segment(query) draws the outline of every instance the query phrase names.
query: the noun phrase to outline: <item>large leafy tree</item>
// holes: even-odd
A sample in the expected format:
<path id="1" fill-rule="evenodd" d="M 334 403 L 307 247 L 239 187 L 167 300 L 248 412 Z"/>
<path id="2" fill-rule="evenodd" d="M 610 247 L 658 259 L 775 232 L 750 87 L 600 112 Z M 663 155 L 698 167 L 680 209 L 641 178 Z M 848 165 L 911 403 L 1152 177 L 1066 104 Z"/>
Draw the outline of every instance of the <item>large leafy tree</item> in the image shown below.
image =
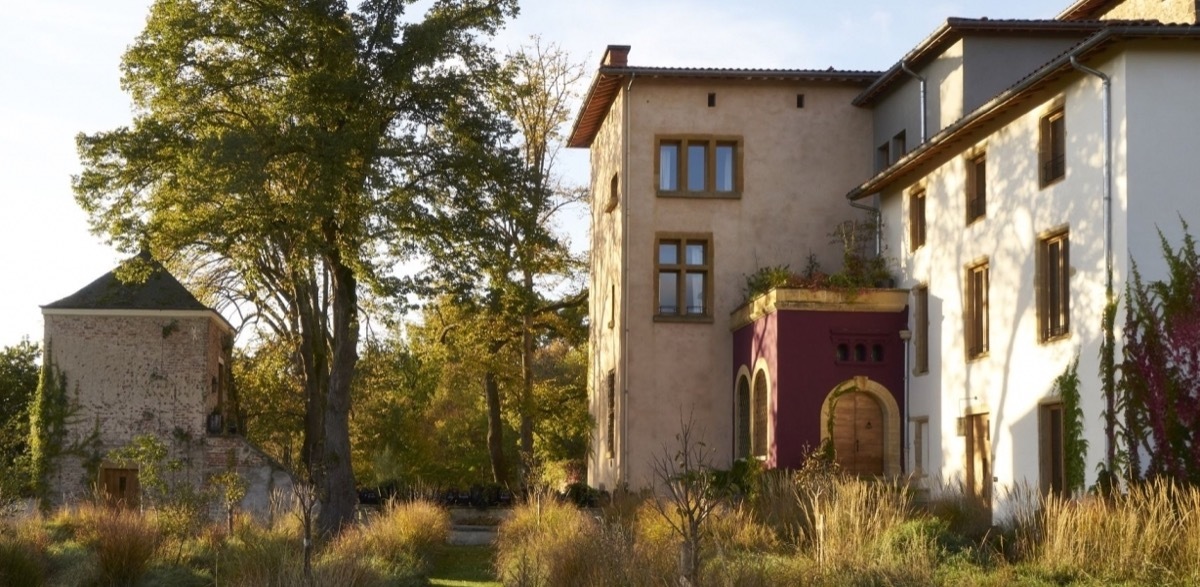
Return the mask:
<path id="1" fill-rule="evenodd" d="M 25 462 L 28 458 L 29 420 L 29 406 L 38 385 L 40 346 L 26 339 L 14 345 L 0 349 L 0 490 L 0 497 L 26 489 L 20 486 L 26 479 Z"/>
<path id="2" fill-rule="evenodd" d="M 571 255 L 567 241 L 555 229 L 556 216 L 566 208 L 585 199 L 584 189 L 564 185 L 555 174 L 556 157 L 564 142 L 562 132 L 571 115 L 585 69 L 560 48 L 537 39 L 508 56 L 501 74 L 490 87 L 489 97 L 516 131 L 514 149 L 472 178 L 478 189 L 457 191 L 424 218 L 426 251 L 436 260 L 434 267 L 455 268 L 442 274 L 442 280 L 492 318 L 493 327 L 485 347 L 492 356 L 517 356 L 521 373 L 514 403 L 517 409 L 520 452 L 525 459 L 535 458 L 534 440 L 538 417 L 535 366 L 541 336 L 553 329 L 558 313 L 586 302 L 586 292 L 565 282 L 582 265 Z M 502 459 L 500 375 L 490 370 L 484 377 L 490 424 L 489 439 L 494 477 L 502 483 L 507 467 Z"/>
<path id="3" fill-rule="evenodd" d="M 389 274 L 393 253 L 403 252 L 409 240 L 398 230 L 414 204 L 446 187 L 437 182 L 473 165 L 468 159 L 486 149 L 458 149 L 462 141 L 484 144 L 503 134 L 471 98 L 493 62 L 479 35 L 491 33 L 516 10 L 515 0 L 434 0 L 423 20 L 406 23 L 402 17 L 411 0 L 363 0 L 355 6 L 336 0 L 156 0 L 143 31 L 123 57 L 123 86 L 132 96 L 136 112 L 131 126 L 78 137 L 83 170 L 74 182 L 78 202 L 88 212 L 93 228 L 127 252 L 147 246 L 169 262 L 203 268 L 247 314 L 295 349 L 306 393 L 302 463 L 320 493 L 319 531 L 332 533 L 352 518 L 355 500 L 348 425 L 352 381 L 358 357 L 360 288 L 395 286 Z"/>

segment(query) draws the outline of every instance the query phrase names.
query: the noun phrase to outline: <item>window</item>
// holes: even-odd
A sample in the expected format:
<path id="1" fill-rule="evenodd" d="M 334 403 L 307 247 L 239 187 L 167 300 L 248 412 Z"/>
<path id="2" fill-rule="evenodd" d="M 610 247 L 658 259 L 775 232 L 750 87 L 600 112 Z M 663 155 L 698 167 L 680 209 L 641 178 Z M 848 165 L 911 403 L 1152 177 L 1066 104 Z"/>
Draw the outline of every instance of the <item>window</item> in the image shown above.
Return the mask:
<path id="1" fill-rule="evenodd" d="M 877 148 L 876 153 L 875 168 L 876 172 L 880 172 L 887 168 L 891 162 L 890 147 L 890 142 L 885 142 L 878 147 Z"/>
<path id="2" fill-rule="evenodd" d="M 760 370 L 755 376 L 752 401 L 753 405 L 752 426 L 752 457 L 766 457 L 768 453 L 768 432 L 769 410 L 768 388 L 765 371 Z"/>
<path id="3" fill-rule="evenodd" d="M 1042 492 L 1046 494 L 1065 495 L 1067 490 L 1065 475 L 1064 419 L 1064 411 L 1061 403 L 1041 405 L 1039 412 L 1039 420 L 1040 484 Z"/>
<path id="4" fill-rule="evenodd" d="M 609 197 L 604 208 L 606 213 L 611 212 L 616 208 L 619 202 L 619 179 L 618 174 L 614 174 L 611 178 L 610 185 Z"/>
<path id="5" fill-rule="evenodd" d="M 967 193 L 966 220 L 968 224 L 984 216 L 986 212 L 986 155 L 980 155 L 968 161 L 967 174 Z"/>
<path id="6" fill-rule="evenodd" d="M 609 459 L 613 458 L 615 451 L 615 405 L 616 387 L 615 370 L 610 370 L 607 375 L 606 380 L 607 405 L 606 416 L 606 452 Z"/>
<path id="7" fill-rule="evenodd" d="M 737 390 L 736 404 L 737 426 L 736 435 L 735 458 L 740 459 L 749 458 L 751 446 L 751 396 L 749 378 L 744 375 L 739 378 Z"/>
<path id="8" fill-rule="evenodd" d="M 102 467 L 99 474 L 99 481 L 98 485 L 106 505 L 110 507 L 129 508 L 137 508 L 140 500 L 140 487 L 137 469 Z"/>
<path id="9" fill-rule="evenodd" d="M 1040 174 L 1040 185 L 1044 187 L 1064 177 L 1065 173 L 1065 120 L 1063 107 L 1059 107 L 1043 117 L 1040 122 L 1040 141 L 1039 152 Z"/>
<path id="10" fill-rule="evenodd" d="M 741 190 L 741 139 L 734 137 L 699 136 L 695 137 L 659 137 L 658 142 L 658 153 L 656 163 L 656 171 L 658 175 L 658 192 L 660 196 L 680 195 L 701 196 L 737 197 Z"/>
<path id="11" fill-rule="evenodd" d="M 609 319 L 607 325 L 608 329 L 613 329 L 615 325 L 616 305 L 616 293 L 615 284 L 610 284 L 609 309 Z"/>
<path id="12" fill-rule="evenodd" d="M 965 305 L 965 319 L 966 347 L 967 357 L 971 359 L 983 356 L 988 352 L 989 344 L 989 312 L 988 305 L 989 271 L 988 264 L 984 262 L 967 269 L 967 283 Z"/>
<path id="13" fill-rule="evenodd" d="M 891 141 L 890 156 L 890 163 L 894 164 L 902 158 L 907 151 L 906 144 L 906 132 L 902 130 L 894 136 Z"/>
<path id="14" fill-rule="evenodd" d="M 915 191 L 910 194 L 909 209 L 910 245 L 913 252 L 926 244 L 926 193 L 923 189 Z"/>
<path id="15" fill-rule="evenodd" d="M 671 235 L 658 237 L 656 250 L 657 292 L 657 317 L 699 318 L 711 316 L 712 292 L 711 275 L 712 249 L 709 235 Z"/>
<path id="16" fill-rule="evenodd" d="M 927 454 L 928 418 L 926 415 L 921 417 L 915 418 L 911 421 L 912 429 L 912 468 L 911 473 L 916 476 L 924 476 L 928 460 Z"/>
<path id="17" fill-rule="evenodd" d="M 1039 340 L 1046 341 L 1067 335 L 1069 331 L 1069 244 L 1068 233 L 1064 232 L 1039 240 L 1038 251 L 1037 293 L 1038 305 Z"/>
<path id="18" fill-rule="evenodd" d="M 929 369 L 929 296 L 928 287 L 923 285 L 913 288 L 914 302 L 914 320 L 913 329 L 914 335 L 913 339 L 914 347 L 914 373 L 919 374 L 927 373 Z"/>

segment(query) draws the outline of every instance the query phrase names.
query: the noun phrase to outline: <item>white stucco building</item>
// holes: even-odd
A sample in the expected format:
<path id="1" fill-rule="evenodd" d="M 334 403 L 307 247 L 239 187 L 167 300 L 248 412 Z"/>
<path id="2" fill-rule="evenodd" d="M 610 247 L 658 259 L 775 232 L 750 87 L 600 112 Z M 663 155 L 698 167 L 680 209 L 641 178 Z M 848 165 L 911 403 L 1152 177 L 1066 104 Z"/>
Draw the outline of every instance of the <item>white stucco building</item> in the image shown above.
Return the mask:
<path id="1" fill-rule="evenodd" d="M 593 149 L 592 403 L 598 430 L 588 477 L 594 484 L 644 486 L 639 468 L 677 426 L 679 406 L 704 414 L 725 465 L 736 456 L 738 368 L 727 319 L 742 300 L 721 291 L 741 287 L 741 276 L 774 263 L 802 267 L 817 225 L 851 212 L 844 199 L 881 210 L 880 254 L 893 260 L 898 287 L 908 291 L 904 379 L 901 448 L 904 471 L 929 486 L 962 482 L 1002 511 L 1005 492 L 1023 483 L 1050 491 L 1063 490 L 1062 413 L 1052 382 L 1078 358 L 1089 485 L 1106 456 L 1105 401 L 1099 366 L 1107 283 L 1120 295 L 1128 284 L 1132 259 L 1147 280 L 1165 277 L 1158 232 L 1176 244 L 1182 237 L 1181 219 L 1200 227 L 1200 199 L 1193 192 L 1200 119 L 1194 104 L 1200 93 L 1200 31 L 1195 0 L 1079 0 L 1050 20 L 950 19 L 918 46 L 855 92 L 805 89 L 808 94 L 846 102 L 796 129 L 783 127 L 770 108 L 745 108 L 710 125 L 699 112 L 680 114 L 696 96 L 762 92 L 764 81 L 696 72 L 652 94 L 640 95 L 635 68 L 602 65 L 577 124 L 572 144 Z M 692 133 L 737 137 L 746 188 L 739 198 L 716 203 L 701 198 L 665 199 L 655 191 L 662 138 Z M 715 284 L 710 330 L 683 327 L 638 306 L 657 299 L 655 248 L 659 234 L 702 234 L 718 255 L 705 266 Z M 798 179 L 817 185 L 802 202 L 777 207 L 772 195 L 752 196 L 751 186 L 790 185 Z M 808 152 L 805 131 L 831 137 L 838 164 L 776 154 Z M 701 370 L 678 359 L 698 337 L 705 339 Z M 757 132 L 768 132 L 771 156 L 759 151 Z M 606 92 L 613 95 L 604 109 L 595 100 Z M 813 358 L 793 355 L 779 359 L 803 363 Z M 1121 308 L 1115 335 L 1119 356 Z"/>

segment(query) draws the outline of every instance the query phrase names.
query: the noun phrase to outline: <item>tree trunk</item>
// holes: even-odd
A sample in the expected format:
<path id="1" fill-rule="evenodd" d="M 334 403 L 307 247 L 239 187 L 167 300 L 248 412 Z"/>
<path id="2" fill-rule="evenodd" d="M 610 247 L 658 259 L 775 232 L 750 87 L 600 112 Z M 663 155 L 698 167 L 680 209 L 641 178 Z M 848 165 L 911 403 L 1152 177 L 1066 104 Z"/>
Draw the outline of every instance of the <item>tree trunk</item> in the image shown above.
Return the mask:
<path id="1" fill-rule="evenodd" d="M 324 448 L 320 465 L 323 472 L 320 488 L 321 507 L 317 519 L 319 532 L 326 536 L 337 534 L 345 524 L 353 521 L 357 499 L 351 460 L 348 416 L 351 403 L 351 384 L 358 358 L 357 349 L 359 334 L 357 295 L 357 281 L 352 269 L 344 264 L 335 251 L 328 259 L 333 279 L 332 296 L 333 349 L 324 421 Z"/>
<path id="2" fill-rule="evenodd" d="M 522 316 L 522 345 L 521 350 L 522 372 L 522 378 L 520 404 L 520 440 L 521 456 L 524 463 L 526 477 L 534 467 L 534 441 L 533 437 L 535 404 L 533 393 L 533 368 L 532 364 L 534 351 L 533 324 L 532 308 L 526 307 Z M 524 270 L 524 283 L 526 295 L 532 296 L 534 291 L 533 274 L 528 270 Z"/>
<path id="3" fill-rule="evenodd" d="M 485 373 L 485 388 L 488 416 L 488 425 L 487 444 L 494 483 L 502 485 L 506 484 L 508 480 L 507 466 L 504 457 L 503 448 L 501 408 L 497 378 L 495 372 L 490 369 Z M 491 352 L 495 354 L 499 349 L 494 347 Z"/>
<path id="4" fill-rule="evenodd" d="M 295 278 L 296 318 L 300 340 L 298 352 L 304 375 L 305 399 L 306 405 L 303 437 L 300 458 L 305 472 L 310 482 L 317 484 L 322 474 L 319 465 L 319 456 L 323 451 L 325 400 L 328 387 L 328 360 L 326 340 L 320 317 L 317 287 L 310 275 Z"/>

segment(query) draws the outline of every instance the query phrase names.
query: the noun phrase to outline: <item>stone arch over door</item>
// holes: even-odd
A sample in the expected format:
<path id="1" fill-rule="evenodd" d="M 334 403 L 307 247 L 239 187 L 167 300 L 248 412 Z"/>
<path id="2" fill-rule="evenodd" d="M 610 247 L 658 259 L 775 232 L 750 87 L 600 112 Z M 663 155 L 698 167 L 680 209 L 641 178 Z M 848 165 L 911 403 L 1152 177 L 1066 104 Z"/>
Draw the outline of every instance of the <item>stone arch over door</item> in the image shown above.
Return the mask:
<path id="1" fill-rule="evenodd" d="M 841 383 L 834 387 L 827 395 L 822 405 L 820 417 L 821 441 L 823 446 L 826 442 L 834 442 L 834 421 L 838 415 L 837 411 L 843 399 L 854 403 L 853 408 L 860 417 L 859 423 L 864 430 L 867 422 L 861 419 L 862 415 L 878 414 L 882 425 L 882 430 L 865 430 L 863 436 L 859 438 L 860 443 L 872 443 L 878 434 L 882 437 L 881 473 L 886 476 L 898 476 L 902 473 L 900 460 L 901 448 L 900 414 L 898 405 L 891 393 L 882 385 L 864 376 L 859 376 Z M 840 408 L 843 421 L 847 418 L 847 411 L 851 406 L 845 405 Z M 845 441 L 844 436 L 838 439 Z"/>

